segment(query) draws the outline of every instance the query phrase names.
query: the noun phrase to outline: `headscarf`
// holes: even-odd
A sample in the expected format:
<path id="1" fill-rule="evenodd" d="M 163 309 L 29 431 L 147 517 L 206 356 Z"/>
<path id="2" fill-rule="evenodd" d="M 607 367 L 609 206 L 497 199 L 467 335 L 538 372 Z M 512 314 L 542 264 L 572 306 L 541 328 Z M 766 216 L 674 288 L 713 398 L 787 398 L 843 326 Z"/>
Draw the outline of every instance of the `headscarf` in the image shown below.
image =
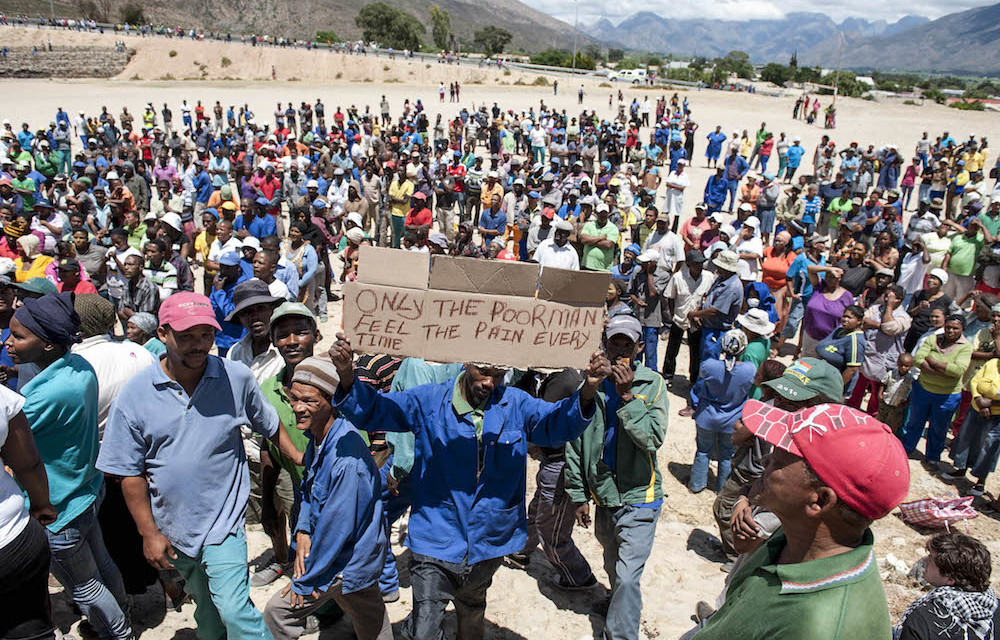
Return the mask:
<path id="1" fill-rule="evenodd" d="M 740 329 L 731 329 L 722 335 L 720 344 L 721 348 L 721 352 L 720 356 L 723 360 L 727 371 L 732 371 L 739 357 L 745 350 L 748 344 L 748 339 L 745 333 Z"/>
<path id="2" fill-rule="evenodd" d="M 75 294 L 70 292 L 45 295 L 40 298 L 29 298 L 24 300 L 24 304 L 14 313 L 14 318 L 30 331 L 44 341 L 66 347 L 79 342 L 81 320 L 74 307 Z"/>
<path id="3" fill-rule="evenodd" d="M 116 319 L 115 306 L 109 301 L 97 294 L 77 294 L 73 305 L 80 318 L 80 330 L 84 339 L 110 333 L 114 326 Z"/>
<path id="4" fill-rule="evenodd" d="M 148 336 L 155 337 L 159 322 L 156 316 L 151 313 L 145 312 L 140 312 L 132 315 L 127 322 L 134 325 Z"/>
<path id="5" fill-rule="evenodd" d="M 904 622 L 909 615 L 919 608 L 925 607 L 934 618 L 934 626 L 942 630 L 945 635 L 963 637 L 969 640 L 984 640 L 993 638 L 993 618 L 999 601 L 991 588 L 983 592 L 968 592 L 954 586 L 942 586 L 934 589 L 912 603 L 903 614 L 893 631 L 893 638 L 897 640 L 901 635 Z"/>
<path id="6" fill-rule="evenodd" d="M 779 316 L 775 306 L 776 301 L 771 292 L 769 286 L 762 282 L 751 282 L 746 285 L 744 293 L 744 297 L 748 302 L 748 307 L 750 298 L 749 293 L 752 290 L 756 292 L 759 300 L 756 307 L 767 312 L 769 321 L 776 324 L 779 320 Z"/>
<path id="7" fill-rule="evenodd" d="M 23 235 L 17 238 L 17 242 L 26 255 L 28 259 L 34 259 L 38 254 L 39 239 L 31 233 L 26 235 Z"/>

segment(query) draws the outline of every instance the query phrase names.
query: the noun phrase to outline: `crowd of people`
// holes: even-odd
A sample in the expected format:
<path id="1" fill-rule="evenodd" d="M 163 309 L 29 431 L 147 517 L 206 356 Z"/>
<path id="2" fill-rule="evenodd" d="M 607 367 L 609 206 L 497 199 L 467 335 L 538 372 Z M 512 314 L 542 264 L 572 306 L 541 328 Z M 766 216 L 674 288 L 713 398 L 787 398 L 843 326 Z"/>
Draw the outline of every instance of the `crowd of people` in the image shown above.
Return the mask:
<path id="1" fill-rule="evenodd" d="M 727 585 L 715 605 L 699 605 L 693 638 L 889 638 L 892 624 L 874 557 L 872 526 L 908 496 L 911 457 L 968 495 L 982 496 L 1000 453 L 1000 159 L 991 167 L 987 139 L 921 135 L 908 162 L 898 146 L 822 140 L 809 157 L 796 134 L 769 130 L 699 133 L 687 97 L 623 100 L 607 120 L 588 108 L 570 114 L 545 105 L 519 112 L 494 104 L 465 108 L 453 83 L 454 116 L 429 118 L 421 100 L 356 106 L 277 102 L 273 114 L 256 114 L 245 104 L 147 104 L 143 111 L 55 112 L 50 123 L 3 123 L 0 132 L 0 380 L 0 454 L 14 476 L 0 475 L 0 637 L 53 637 L 47 582 L 51 572 L 85 616 L 88 632 L 104 640 L 134 636 L 128 597 L 160 583 L 171 608 L 193 598 L 199 637 L 297 638 L 346 613 L 359 639 L 393 638 L 385 603 L 399 600 L 399 577 L 389 530 L 406 511 L 413 610 L 396 632 L 409 639 L 440 639 L 446 606 L 454 602 L 459 638 L 483 638 L 487 592 L 501 563 L 527 569 L 541 546 L 557 590 L 592 590 L 606 639 L 638 639 L 643 605 L 640 584 L 665 498 L 659 456 L 669 425 L 668 389 L 687 400 L 676 412 L 693 418 L 697 435 L 687 485 L 692 494 L 712 489 Z M 367 354 L 358 357 L 343 333 L 325 354 L 317 347 L 341 285 L 358 277 L 360 246 L 378 244 L 403 250 L 610 273 L 603 341 L 587 369 L 548 373 Z M 997 614 L 987 549 L 971 537 L 948 533 L 928 541 L 925 577 L 934 590 L 913 604 L 894 629 L 901 638 L 987 638 Z M 603 551 L 606 590 L 573 540 L 574 527 L 592 526 Z M 271 559 L 249 574 L 245 522 L 259 522 L 271 540 Z M 687 174 L 698 144 L 713 172 L 701 192 Z M 248 589 L 291 578 L 259 611 Z M 525 495 L 528 454 L 539 459 L 535 493 Z M 685 343 L 689 370 L 676 372 Z"/>

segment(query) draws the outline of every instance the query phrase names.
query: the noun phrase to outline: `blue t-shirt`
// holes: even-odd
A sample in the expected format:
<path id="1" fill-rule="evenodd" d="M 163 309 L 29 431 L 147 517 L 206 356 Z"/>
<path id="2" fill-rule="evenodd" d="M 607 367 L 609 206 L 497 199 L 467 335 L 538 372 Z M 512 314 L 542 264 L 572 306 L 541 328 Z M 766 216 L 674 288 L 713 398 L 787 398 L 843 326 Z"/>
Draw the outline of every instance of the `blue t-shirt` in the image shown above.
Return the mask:
<path id="1" fill-rule="evenodd" d="M 145 369 L 124 386 L 111 407 L 96 467 L 106 473 L 126 477 L 145 474 L 148 478 L 152 510 L 158 530 L 182 553 L 194 557 L 207 545 L 219 544 L 243 528 L 249 492 L 249 471 L 240 429 L 244 425 L 270 439 L 280 426 L 277 412 L 266 398 L 246 365 L 209 355 L 201 380 L 190 397 L 179 384 L 168 377 L 158 362 Z"/>
<path id="2" fill-rule="evenodd" d="M 794 145 L 790 147 L 789 146 L 786 157 L 786 166 L 792 168 L 796 168 L 800 165 L 801 159 L 805 152 L 805 149 L 799 145 Z"/>
<path id="3" fill-rule="evenodd" d="M 807 256 L 805 252 L 801 252 L 792 262 L 785 276 L 793 280 L 793 291 L 799 292 L 802 298 L 802 303 L 806 304 L 814 291 L 810 280 L 808 276 L 808 265 L 813 264 L 826 265 L 826 257 L 821 255 L 819 263 L 813 261 Z M 820 276 L 822 280 L 822 274 Z"/>
<path id="4" fill-rule="evenodd" d="M 98 380 L 93 368 L 83 357 L 72 353 L 67 353 L 34 376 L 21 390 L 26 399 L 23 409 L 48 478 L 49 498 L 58 513 L 56 521 L 47 528 L 56 534 L 94 503 L 102 487 L 103 476 L 95 467 L 98 451 Z"/>

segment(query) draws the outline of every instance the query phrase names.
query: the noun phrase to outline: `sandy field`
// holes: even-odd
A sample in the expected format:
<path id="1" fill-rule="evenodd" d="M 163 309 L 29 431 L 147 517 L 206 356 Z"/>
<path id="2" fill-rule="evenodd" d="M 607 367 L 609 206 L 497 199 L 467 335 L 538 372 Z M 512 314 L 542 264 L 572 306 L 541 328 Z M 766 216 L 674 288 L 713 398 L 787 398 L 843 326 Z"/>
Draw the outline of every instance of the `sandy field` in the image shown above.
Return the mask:
<path id="1" fill-rule="evenodd" d="M 248 104 L 262 121 L 270 121 L 275 102 L 323 99 L 331 113 L 336 106 L 376 104 L 384 93 L 397 114 L 404 99 L 422 99 L 431 115 L 456 113 L 457 105 L 437 102 L 437 82 L 463 81 L 462 104 L 469 107 L 498 101 L 502 107 L 523 110 L 541 102 L 574 113 L 578 80 L 562 78 L 558 97 L 550 87 L 509 86 L 521 76 L 461 68 L 314 52 L 252 49 L 242 45 L 130 38 L 127 44 L 138 52 L 121 76 L 109 81 L 8 80 L 1 83 L 0 117 L 43 125 L 59 106 L 74 114 L 79 108 L 95 114 L 102 104 L 117 113 L 124 104 L 137 116 L 145 102 L 170 103 L 178 119 L 180 100 Z M 694 424 L 676 414 L 684 405 L 686 352 L 682 350 L 677 379 L 670 395 L 671 413 L 667 440 L 659 453 L 666 497 L 644 579 L 643 637 L 673 639 L 690 628 L 696 601 L 714 601 L 723 584 L 716 528 L 711 513 L 714 492 L 691 495 L 683 484 L 694 456 Z M 539 551 L 526 572 L 504 567 L 497 573 L 487 604 L 488 638 L 510 640 L 552 638 L 575 640 L 600 637 L 602 621 L 588 612 L 599 593 L 566 594 L 547 584 L 551 569 Z M 841 98 L 838 103 L 840 129 L 830 132 L 840 147 L 852 142 L 895 143 L 906 152 L 926 129 L 933 135 L 947 129 L 958 140 L 972 133 L 998 140 L 1000 121 L 995 114 L 964 112 L 933 105 L 913 106 Z M 793 99 L 710 91 L 688 92 L 694 116 L 705 135 L 718 124 L 726 131 L 756 129 L 763 120 L 771 131 L 801 136 L 810 155 L 824 130 L 790 119 Z M 894 616 L 919 594 L 913 583 L 885 561 L 890 554 L 910 566 L 922 556 L 927 533 L 915 531 L 893 514 L 874 525 L 877 552 Z M 165 614 L 162 593 L 156 588 L 136 599 L 134 619 L 143 640 L 194 638 L 193 604 Z M 0 28 L 0 45 L 55 44 L 112 44 L 113 36 Z M 393 623 L 402 620 L 411 609 L 403 521 L 392 531 L 393 548 L 401 557 L 403 587 L 400 601 L 388 607 Z M 911 462 L 911 499 L 951 493 L 955 489 L 926 474 L 917 462 Z M 981 499 L 982 514 L 967 527 L 998 554 L 996 514 Z M 687 209 L 700 199 L 706 178 L 703 136 L 696 144 Z M 605 586 L 600 547 L 589 530 L 577 529 L 575 540 Z M 585 107 L 609 115 L 609 89 L 587 80 Z M 78 621 L 58 587 L 53 587 L 53 600 L 61 629 L 75 633 Z M 248 530 L 251 562 L 264 556 L 270 543 L 257 525 Z M 327 346 L 341 323 L 340 303 L 330 304 L 330 319 L 322 328 Z M 284 581 L 252 592 L 253 599 L 260 607 Z M 344 624 L 322 633 L 325 639 L 352 637 Z M 197 69 L 194 60 L 207 65 L 207 79 L 183 81 Z M 990 496 L 1000 494 L 1000 481 L 991 479 L 987 487 Z M 278 70 L 279 82 L 268 80 L 272 63 Z M 529 488 L 533 487 L 535 464 L 529 461 Z M 448 617 L 448 634 L 454 635 L 454 616 Z M 220 67 L 223 54 L 233 61 L 227 68 Z M 168 74 L 178 81 L 157 81 Z M 526 85 L 536 76 L 524 74 Z"/>

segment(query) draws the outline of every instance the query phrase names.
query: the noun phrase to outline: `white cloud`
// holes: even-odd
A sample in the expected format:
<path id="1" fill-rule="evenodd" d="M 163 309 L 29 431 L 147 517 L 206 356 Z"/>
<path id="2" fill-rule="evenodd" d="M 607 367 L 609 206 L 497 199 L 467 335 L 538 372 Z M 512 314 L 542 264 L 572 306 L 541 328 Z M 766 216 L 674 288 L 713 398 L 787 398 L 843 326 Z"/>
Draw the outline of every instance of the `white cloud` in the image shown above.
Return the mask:
<path id="1" fill-rule="evenodd" d="M 990 0 L 957 0 L 947 2 L 943 0 L 885 0 L 875 4 L 868 0 L 844 0 L 834 4 L 823 0 L 732 0 L 721 2 L 707 2 L 700 0 L 619 0 L 612 2 L 605 0 L 522 0 L 528 5 L 552 15 L 570 24 L 574 23 L 578 11 L 580 25 L 589 25 L 604 17 L 616 24 L 633 14 L 649 10 L 666 18 L 701 18 L 734 20 L 779 19 L 790 12 L 808 12 L 825 13 L 838 22 L 849 17 L 860 17 L 869 20 L 883 20 L 893 22 L 906 15 L 925 16 L 932 19 L 977 6 L 991 4 Z"/>

